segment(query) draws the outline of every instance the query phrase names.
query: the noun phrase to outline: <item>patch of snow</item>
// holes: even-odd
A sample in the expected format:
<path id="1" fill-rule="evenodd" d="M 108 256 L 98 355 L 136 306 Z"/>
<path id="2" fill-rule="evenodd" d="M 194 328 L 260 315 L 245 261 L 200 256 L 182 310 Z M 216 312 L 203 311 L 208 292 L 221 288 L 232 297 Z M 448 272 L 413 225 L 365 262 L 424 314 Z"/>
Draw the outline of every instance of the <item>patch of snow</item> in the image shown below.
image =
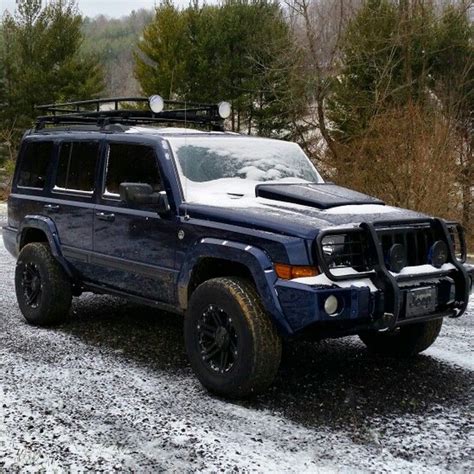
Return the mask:
<path id="1" fill-rule="evenodd" d="M 443 327 L 439 336 L 435 344 L 422 353 L 453 365 L 474 372 L 474 360 L 472 344 L 472 331 L 474 327 L 474 293 L 470 293 L 469 303 L 465 313 L 461 317 L 453 319 L 446 318 L 443 323 Z M 449 324 L 449 331 L 446 329 Z"/>
<path id="2" fill-rule="evenodd" d="M 378 289 L 369 278 L 358 279 L 342 281 L 334 281 L 330 279 L 324 274 L 312 277 L 304 277 L 293 279 L 291 281 L 308 285 L 312 285 L 335 286 L 341 288 L 345 288 L 358 287 L 356 288 L 368 287 L 371 292 L 376 292 Z M 352 268 L 337 268 L 330 271 L 336 276 L 351 275 L 361 273 Z"/>
<path id="3" fill-rule="evenodd" d="M 348 205 L 338 206 L 324 210 L 323 212 L 329 214 L 346 214 L 350 215 L 357 214 L 380 214 L 389 213 L 400 212 L 400 209 L 382 204 L 361 204 L 357 205 Z"/>
<path id="4" fill-rule="evenodd" d="M 237 207 L 241 208 L 256 207 L 262 207 L 266 204 L 274 204 L 276 201 L 255 197 L 255 187 L 263 182 L 253 178 L 243 179 L 237 177 L 223 178 L 206 182 L 195 182 L 183 177 L 182 180 L 182 185 L 187 197 L 187 202 L 223 207 Z M 307 183 L 303 180 L 294 178 L 283 178 L 272 182 L 277 182 L 281 184 L 296 183 Z M 305 208 L 305 206 L 282 202 L 277 205 L 283 205 L 294 209 Z M 257 169 L 255 175 L 259 174 Z M 250 170 L 250 175 L 254 172 Z"/>
<path id="5" fill-rule="evenodd" d="M 437 347 L 436 344 L 425 351 L 424 354 L 429 355 L 436 358 L 453 364 L 468 370 L 474 371 L 474 357 L 472 353 L 468 347 L 466 353 L 459 352 L 455 352 L 450 348 Z"/>
<path id="6" fill-rule="evenodd" d="M 429 264 L 414 266 L 407 266 L 402 269 L 399 273 L 390 272 L 393 276 L 407 275 L 414 276 L 424 274 L 436 273 L 443 272 L 447 272 L 455 269 L 454 265 L 450 263 L 445 263 L 439 269 Z"/>

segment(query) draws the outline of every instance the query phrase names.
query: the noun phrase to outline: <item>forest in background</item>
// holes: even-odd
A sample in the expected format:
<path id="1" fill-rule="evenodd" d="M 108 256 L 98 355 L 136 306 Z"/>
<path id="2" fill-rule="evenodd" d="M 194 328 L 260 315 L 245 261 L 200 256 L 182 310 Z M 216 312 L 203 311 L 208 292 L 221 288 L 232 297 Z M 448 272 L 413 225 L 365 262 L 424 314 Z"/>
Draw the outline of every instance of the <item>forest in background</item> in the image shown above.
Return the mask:
<path id="1" fill-rule="evenodd" d="M 85 17 L 82 29 L 85 38 L 81 50 L 87 55 L 95 55 L 100 61 L 104 68 L 105 82 L 105 95 L 110 96 L 133 96 L 140 93 L 140 86 L 134 75 L 134 59 L 133 54 L 144 29 L 153 20 L 153 11 L 141 9 L 119 19 L 109 18 L 103 15 L 93 18 Z"/>
<path id="2" fill-rule="evenodd" d="M 474 163 L 474 98 L 473 1 L 464 0 L 288 0 L 278 3 L 261 0 L 227 0 L 218 5 L 205 6 L 195 2 L 183 10 L 166 0 L 154 11 L 141 10 L 121 19 L 82 18 L 74 2 L 20 0 L 17 14 L 3 17 L 1 25 L 0 98 L 0 163 L 4 176 L 11 172 L 20 131 L 33 123 L 36 103 L 100 96 L 159 93 L 165 97 L 205 101 L 231 100 L 234 109 L 227 128 L 240 132 L 296 140 L 328 179 L 379 197 L 392 204 L 462 221 L 472 238 L 473 233 Z"/>

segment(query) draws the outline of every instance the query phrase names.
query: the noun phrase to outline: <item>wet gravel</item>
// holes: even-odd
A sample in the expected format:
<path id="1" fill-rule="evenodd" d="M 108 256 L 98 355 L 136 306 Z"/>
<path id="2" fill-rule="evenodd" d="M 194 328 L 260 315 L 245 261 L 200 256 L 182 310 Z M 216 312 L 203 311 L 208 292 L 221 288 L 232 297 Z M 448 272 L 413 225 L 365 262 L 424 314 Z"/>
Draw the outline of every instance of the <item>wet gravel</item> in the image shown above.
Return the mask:
<path id="1" fill-rule="evenodd" d="M 473 471 L 473 365 L 474 301 L 472 297 L 468 313 L 460 320 L 446 320 L 441 335 L 433 347 L 410 362 L 370 355 L 356 337 L 317 343 L 298 342 L 286 347 L 281 369 L 273 388 L 257 399 L 238 403 L 221 400 L 207 394 L 193 377 L 184 352 L 181 318 L 114 298 L 87 294 L 75 299 L 70 320 L 55 329 L 38 329 L 26 325 L 16 305 L 13 283 L 14 261 L 0 243 L 0 471 L 82 470 L 195 471 L 281 471 L 403 471 L 416 472 Z"/>

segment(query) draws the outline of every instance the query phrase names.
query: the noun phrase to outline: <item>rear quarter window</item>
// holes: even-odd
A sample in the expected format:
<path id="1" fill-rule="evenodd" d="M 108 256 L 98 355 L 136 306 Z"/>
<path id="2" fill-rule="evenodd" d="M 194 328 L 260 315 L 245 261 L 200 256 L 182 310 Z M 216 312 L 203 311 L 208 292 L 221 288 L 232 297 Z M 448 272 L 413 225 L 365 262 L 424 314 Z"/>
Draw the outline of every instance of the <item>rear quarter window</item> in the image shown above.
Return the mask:
<path id="1" fill-rule="evenodd" d="M 26 187 L 40 189 L 44 189 L 47 177 L 48 168 L 52 155 L 54 145 L 52 141 L 47 141 L 43 142 L 32 142 L 26 143 L 20 165 L 17 183 L 19 187 Z"/>

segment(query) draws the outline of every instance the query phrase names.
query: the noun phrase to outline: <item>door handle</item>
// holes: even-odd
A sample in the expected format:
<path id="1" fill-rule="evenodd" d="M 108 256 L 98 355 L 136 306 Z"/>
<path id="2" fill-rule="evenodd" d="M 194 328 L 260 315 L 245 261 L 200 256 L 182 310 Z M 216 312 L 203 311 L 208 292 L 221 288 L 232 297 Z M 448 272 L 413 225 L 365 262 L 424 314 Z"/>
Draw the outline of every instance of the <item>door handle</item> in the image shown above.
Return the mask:
<path id="1" fill-rule="evenodd" d="M 45 205 L 44 206 L 44 210 L 47 212 L 52 213 L 57 212 L 60 210 L 60 206 L 59 205 L 47 204 Z"/>
<path id="2" fill-rule="evenodd" d="M 107 221 L 109 222 L 113 222 L 115 219 L 115 214 L 111 213 L 99 212 L 97 212 L 96 215 L 99 220 Z"/>

